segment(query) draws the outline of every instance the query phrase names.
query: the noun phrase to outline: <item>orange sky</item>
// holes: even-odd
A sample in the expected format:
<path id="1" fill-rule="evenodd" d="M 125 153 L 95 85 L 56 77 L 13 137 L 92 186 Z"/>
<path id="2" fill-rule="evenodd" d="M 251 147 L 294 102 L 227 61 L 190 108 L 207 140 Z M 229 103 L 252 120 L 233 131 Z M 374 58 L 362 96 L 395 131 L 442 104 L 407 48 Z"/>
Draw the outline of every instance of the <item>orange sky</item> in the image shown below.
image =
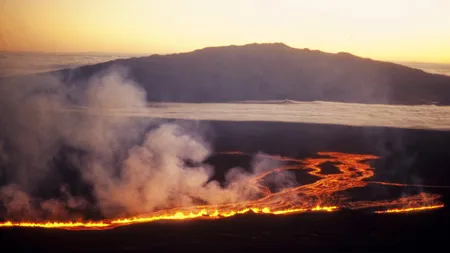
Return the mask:
<path id="1" fill-rule="evenodd" d="M 383 60 L 436 62 L 450 62 L 450 1 L 446 0 L 327 0 L 159 0 L 0 0 L 0 50 L 5 51 L 82 52 L 104 52 L 150 54 L 155 53 L 168 53 L 189 51 L 204 47 L 259 42 L 283 42 L 292 47 L 317 49 L 329 52 L 347 51 L 357 55 Z"/>

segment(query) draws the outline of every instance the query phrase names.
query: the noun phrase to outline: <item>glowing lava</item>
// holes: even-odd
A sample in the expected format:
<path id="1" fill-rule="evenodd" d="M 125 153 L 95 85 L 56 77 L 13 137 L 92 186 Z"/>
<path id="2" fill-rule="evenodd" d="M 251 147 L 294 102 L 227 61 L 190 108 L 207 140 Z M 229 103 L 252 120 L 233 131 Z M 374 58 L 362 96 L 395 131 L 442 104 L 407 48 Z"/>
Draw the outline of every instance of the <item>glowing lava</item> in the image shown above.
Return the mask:
<path id="1" fill-rule="evenodd" d="M 145 223 L 162 220 L 183 220 L 200 218 L 205 219 L 214 219 L 230 217 L 238 214 L 253 213 L 258 214 L 262 213 L 267 214 L 277 215 L 290 214 L 309 211 L 333 211 L 338 208 L 335 206 L 319 206 L 309 209 L 290 209 L 273 211 L 268 208 L 247 208 L 240 210 L 236 210 L 224 211 L 203 209 L 197 212 L 184 213 L 179 211 L 172 214 L 166 213 L 159 215 L 154 215 L 146 217 L 137 217 L 118 219 L 108 221 L 108 220 L 97 222 L 41 222 L 43 223 L 35 222 L 14 222 L 8 221 L 0 224 L 0 227 L 30 227 L 51 228 L 55 228 L 71 230 L 97 230 L 110 229 L 119 226 L 140 223 Z"/>
<path id="2" fill-rule="evenodd" d="M 6 221 L 8 222 L 0 223 L 0 227 L 29 227 L 52 228 L 71 229 L 75 229 L 79 230 L 84 228 L 85 229 L 90 229 L 88 230 L 97 229 L 103 229 L 107 228 L 111 225 L 110 224 L 102 221 L 98 222 L 40 222 L 42 223 L 35 222 L 37 223 L 31 222 L 16 222 Z"/>
<path id="3" fill-rule="evenodd" d="M 427 210 L 436 209 L 444 207 L 443 203 L 438 205 L 424 206 L 416 207 L 412 207 L 400 208 L 390 209 L 382 211 L 375 211 L 375 213 L 397 213 L 414 212 L 423 211 Z"/>
<path id="4" fill-rule="evenodd" d="M 379 210 L 374 213 L 394 213 L 419 211 L 440 208 L 445 206 L 438 201 L 439 195 L 423 193 L 392 200 L 380 200 L 354 201 L 344 194 L 347 189 L 367 187 L 368 183 L 395 186 L 412 186 L 410 185 L 373 181 L 365 181 L 374 175 L 373 169 L 366 161 L 379 158 L 372 155 L 337 153 L 339 152 L 319 152 L 320 158 L 298 159 L 287 157 L 265 155 L 272 159 L 283 161 L 286 165 L 271 170 L 253 177 L 247 182 L 260 191 L 259 198 L 244 202 L 219 205 L 207 205 L 177 208 L 159 211 L 135 217 L 99 221 L 55 222 L 50 221 L 40 222 L 15 222 L 9 221 L 0 223 L 0 227 L 33 227 L 71 229 L 87 229 L 91 230 L 98 229 L 108 229 L 120 226 L 138 223 L 144 223 L 162 220 L 211 219 L 224 218 L 247 213 L 274 215 L 282 215 L 306 212 L 330 212 L 345 208 L 349 209 L 384 208 L 386 210 Z M 317 178 L 315 182 L 274 192 L 269 189 L 264 183 L 265 177 L 273 173 L 279 173 L 287 170 L 302 170 Z M 326 174 L 321 167 L 325 163 L 331 163 L 338 169 L 338 173 Z M 247 155 L 238 151 L 222 153 L 222 155 Z"/>

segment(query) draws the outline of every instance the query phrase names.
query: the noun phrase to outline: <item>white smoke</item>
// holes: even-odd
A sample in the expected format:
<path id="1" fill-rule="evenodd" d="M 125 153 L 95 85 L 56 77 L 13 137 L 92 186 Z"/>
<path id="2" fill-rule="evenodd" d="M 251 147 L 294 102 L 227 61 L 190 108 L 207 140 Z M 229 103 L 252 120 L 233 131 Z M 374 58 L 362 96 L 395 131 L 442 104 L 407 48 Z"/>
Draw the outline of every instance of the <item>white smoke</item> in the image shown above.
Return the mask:
<path id="1" fill-rule="evenodd" d="M 223 184 L 210 180 L 215 170 L 203 162 L 213 153 L 212 146 L 203 139 L 202 134 L 180 125 L 150 118 L 138 118 L 109 115 L 96 115 L 73 113 L 58 109 L 70 108 L 74 106 L 98 110 L 147 109 L 146 93 L 138 84 L 126 78 L 128 72 L 121 68 L 113 68 L 98 74 L 88 80 L 86 85 L 63 84 L 56 76 L 36 76 L 18 79 L 9 79 L 0 83 L 0 171 L 0 179 L 8 183 L 0 189 L 0 201 L 5 208 L 4 217 L 18 219 L 25 217 L 42 218 L 71 218 L 74 211 L 80 212 L 89 206 L 89 202 L 80 196 L 73 196 L 65 185 L 55 185 L 60 189 L 59 197 L 46 199 L 36 196 L 43 186 L 62 183 L 51 181 L 52 174 L 57 173 L 60 168 L 54 165 L 54 159 L 59 157 L 62 148 L 69 147 L 82 151 L 82 155 L 74 155 L 66 157 L 66 163 L 78 170 L 84 181 L 92 186 L 96 206 L 104 216 L 146 213 L 163 208 L 178 207 L 199 204 L 213 204 L 232 203 L 254 198 L 257 192 L 254 186 L 246 184 L 252 173 L 239 168 L 230 169 Z M 280 187 L 290 186 L 294 179 L 290 174 L 270 179 Z M 260 157 L 256 159 L 253 173 L 259 173 L 268 168 L 267 160 Z"/>
<path id="2" fill-rule="evenodd" d="M 183 130 L 178 124 L 163 124 L 155 130 L 150 132 L 146 135 L 144 143 L 129 150 L 129 154 L 123 165 L 120 178 L 113 178 L 104 167 L 94 163 L 87 174 L 90 181 L 95 182 L 95 190 L 102 210 L 109 211 L 119 207 L 133 214 L 149 212 L 157 209 L 191 205 L 203 203 L 213 204 L 230 203 L 252 197 L 247 194 L 242 194 L 241 188 L 246 188 L 238 185 L 243 182 L 244 173 L 239 173 L 239 176 L 231 176 L 237 172 L 233 170 L 228 174 L 229 186 L 222 189 L 217 182 L 208 182 L 214 172 L 213 168 L 207 166 L 201 163 L 212 153 L 209 146 L 200 140 L 194 138 Z M 192 161 L 196 166 L 187 166 L 185 161 Z"/>

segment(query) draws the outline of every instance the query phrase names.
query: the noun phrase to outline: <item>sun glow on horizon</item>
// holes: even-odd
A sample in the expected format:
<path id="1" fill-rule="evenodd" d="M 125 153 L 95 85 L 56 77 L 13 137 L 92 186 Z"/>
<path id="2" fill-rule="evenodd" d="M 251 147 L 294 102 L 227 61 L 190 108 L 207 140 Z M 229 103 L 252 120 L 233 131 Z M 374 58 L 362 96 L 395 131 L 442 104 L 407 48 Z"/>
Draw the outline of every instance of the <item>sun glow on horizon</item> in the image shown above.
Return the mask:
<path id="1" fill-rule="evenodd" d="M 448 16 L 450 9 L 450 2 L 445 0 L 406 0 L 390 1 L 386 0 L 374 1 L 354 0 L 332 1 L 320 0 L 316 1 L 290 0 L 230 0 L 226 1 L 206 0 L 185 1 L 181 0 L 131 0 L 127 1 L 111 0 L 90 0 L 69 1 L 47 0 L 34 1 L 30 0 L 0 0 L 0 51 L 84 52 L 105 52 L 143 54 L 184 52 L 210 46 L 240 45 L 249 43 L 282 42 L 292 47 L 316 49 L 328 52 L 346 51 L 360 56 L 383 60 L 390 60 L 434 62 L 450 62 L 450 20 Z"/>

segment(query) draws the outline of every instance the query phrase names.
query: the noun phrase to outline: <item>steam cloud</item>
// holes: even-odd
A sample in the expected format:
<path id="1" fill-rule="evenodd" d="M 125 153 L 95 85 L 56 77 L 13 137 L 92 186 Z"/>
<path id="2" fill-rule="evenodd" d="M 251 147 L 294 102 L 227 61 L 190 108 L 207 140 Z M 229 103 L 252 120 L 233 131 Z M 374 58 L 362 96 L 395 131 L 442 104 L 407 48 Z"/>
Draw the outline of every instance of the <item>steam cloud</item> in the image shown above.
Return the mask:
<path id="1" fill-rule="evenodd" d="M 144 213 L 164 208 L 204 204 L 217 204 L 238 202 L 254 198 L 257 191 L 245 182 L 254 173 L 259 173 L 272 167 L 274 161 L 256 155 L 253 164 L 253 171 L 249 172 L 241 168 L 231 168 L 227 173 L 223 184 L 211 180 L 215 170 L 203 162 L 212 154 L 212 147 L 199 133 L 175 123 L 170 123 L 160 119 L 113 116 L 104 116 L 65 112 L 58 109 L 76 106 L 91 109 L 147 109 L 146 92 L 136 83 L 127 79 L 127 69 L 115 67 L 93 77 L 85 84 L 63 84 L 56 75 L 39 75 L 1 80 L 0 85 L 0 183 L 0 201 L 3 205 L 2 217 L 10 219 L 32 218 L 36 219 L 51 218 L 65 219 L 80 216 L 87 210 L 98 210 L 106 217 Z M 80 194 L 74 196 L 58 174 L 62 166 L 69 167 L 79 173 L 84 183 L 92 186 L 93 201 Z M 290 186 L 296 182 L 292 174 L 284 173 L 267 179 L 278 188 Z M 56 197 L 48 192 L 57 192 Z M 68 149 L 74 152 L 60 152 Z M 63 165 L 56 163 L 63 160 Z"/>

